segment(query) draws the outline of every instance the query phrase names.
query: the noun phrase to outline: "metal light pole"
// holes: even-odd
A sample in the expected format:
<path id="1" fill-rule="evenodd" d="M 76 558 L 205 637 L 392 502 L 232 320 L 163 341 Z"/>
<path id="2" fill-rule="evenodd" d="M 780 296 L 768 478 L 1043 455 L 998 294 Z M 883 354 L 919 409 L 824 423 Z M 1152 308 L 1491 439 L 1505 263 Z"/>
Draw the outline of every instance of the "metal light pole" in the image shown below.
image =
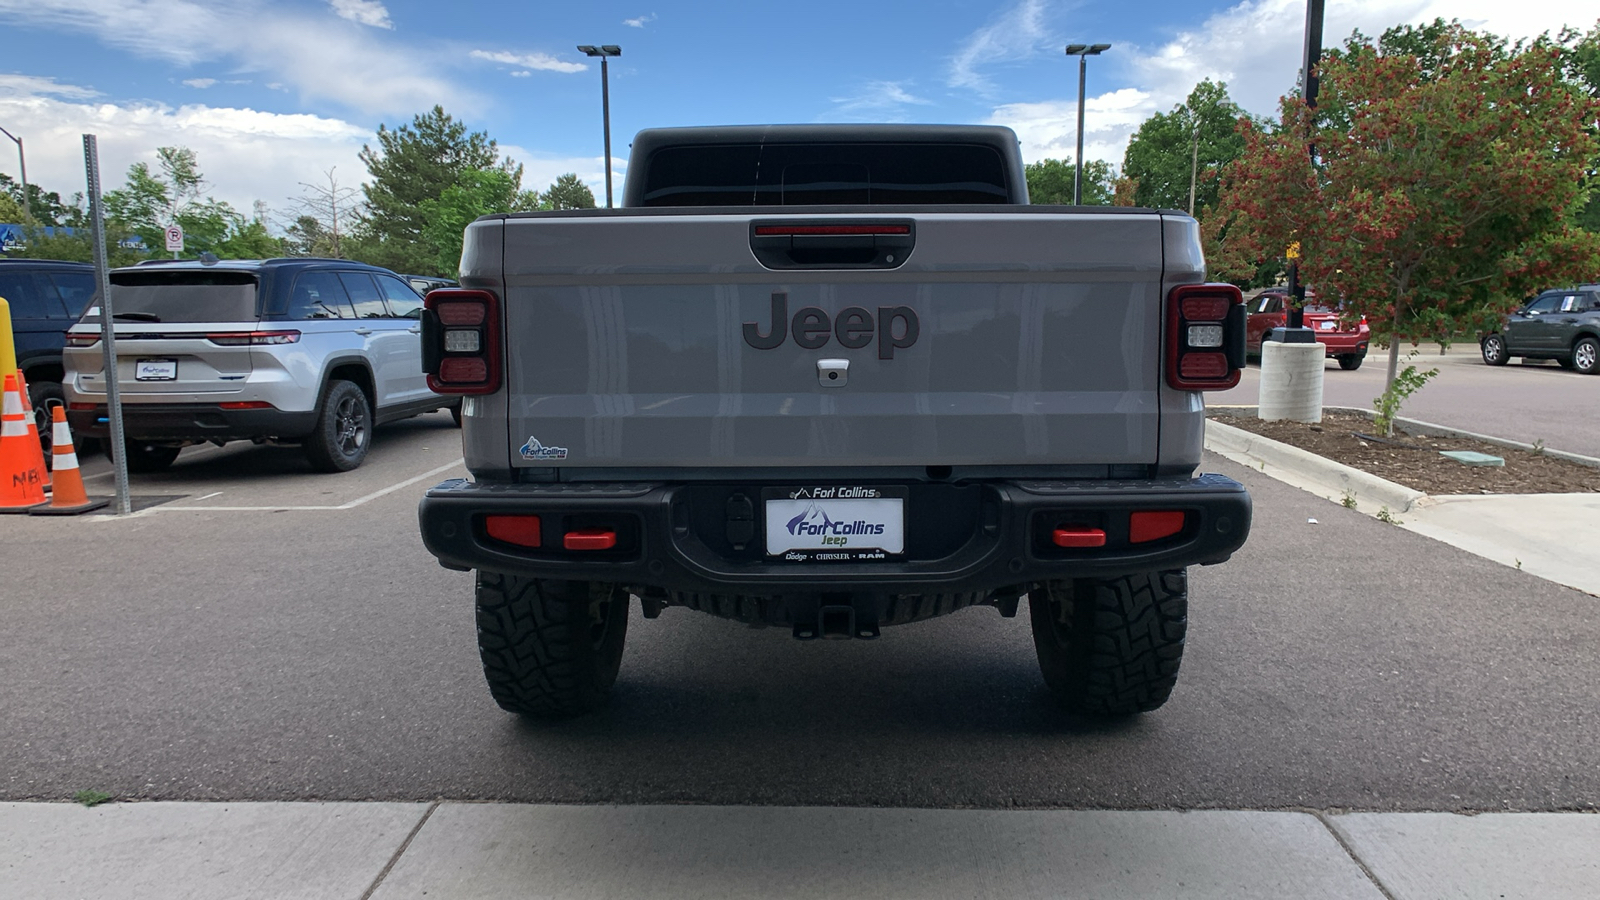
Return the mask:
<path id="1" fill-rule="evenodd" d="M 4 128 L 0 126 L 0 132 L 15 142 L 18 150 L 23 202 L 24 224 L 31 224 L 31 199 L 29 195 L 26 173 L 25 156 L 23 141 L 20 137 L 14 135 Z"/>
<path id="2" fill-rule="evenodd" d="M 620 57 L 621 50 L 619 45 L 579 45 L 577 49 L 589 56 L 599 58 L 602 72 L 603 123 L 604 131 L 606 194 L 606 208 L 613 208 L 612 168 L 609 117 L 609 95 L 607 62 L 609 57 Z"/>
<path id="3" fill-rule="evenodd" d="M 1086 58 L 1090 55 L 1098 55 L 1111 47 L 1108 43 L 1090 45 L 1080 44 L 1068 44 L 1064 51 L 1068 56 L 1077 55 L 1080 61 L 1079 70 L 1077 125 L 1077 142 L 1074 187 L 1074 205 L 1081 205 L 1083 167 L 1083 143 L 1085 100 Z"/>

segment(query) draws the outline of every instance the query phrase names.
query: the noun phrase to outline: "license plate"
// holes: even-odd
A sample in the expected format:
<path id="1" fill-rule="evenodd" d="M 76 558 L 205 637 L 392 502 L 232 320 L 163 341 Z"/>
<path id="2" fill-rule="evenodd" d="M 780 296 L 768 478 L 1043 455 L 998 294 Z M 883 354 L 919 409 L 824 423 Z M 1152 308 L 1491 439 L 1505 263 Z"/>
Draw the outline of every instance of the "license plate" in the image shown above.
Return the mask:
<path id="1" fill-rule="evenodd" d="M 140 359 L 135 362 L 135 380 L 140 381 L 174 381 L 177 377 L 177 360 L 169 359 Z"/>
<path id="2" fill-rule="evenodd" d="M 1336 323 L 1332 321 L 1324 321 L 1319 324 L 1320 329 L 1326 331 L 1331 331 L 1336 329 Z"/>
<path id="3" fill-rule="evenodd" d="M 872 561 L 903 555 L 906 489 L 844 485 L 823 485 L 763 491 L 766 532 L 766 552 L 770 556 L 792 561 Z"/>

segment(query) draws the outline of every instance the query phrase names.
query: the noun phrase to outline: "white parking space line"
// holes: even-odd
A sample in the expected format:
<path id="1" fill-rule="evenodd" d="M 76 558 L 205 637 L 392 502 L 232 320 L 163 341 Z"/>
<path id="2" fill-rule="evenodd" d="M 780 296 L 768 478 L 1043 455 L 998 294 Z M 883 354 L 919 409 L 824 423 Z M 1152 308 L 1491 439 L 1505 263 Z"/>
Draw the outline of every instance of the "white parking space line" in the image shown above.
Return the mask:
<path id="1" fill-rule="evenodd" d="M 464 465 L 464 456 L 433 469 L 340 505 L 271 505 L 249 506 L 185 506 L 167 505 L 155 506 L 133 515 L 140 516 L 165 511 L 243 512 L 252 511 L 342 511 L 352 509 L 447 471 Z M 195 500 L 201 500 L 223 493 L 218 491 Z"/>

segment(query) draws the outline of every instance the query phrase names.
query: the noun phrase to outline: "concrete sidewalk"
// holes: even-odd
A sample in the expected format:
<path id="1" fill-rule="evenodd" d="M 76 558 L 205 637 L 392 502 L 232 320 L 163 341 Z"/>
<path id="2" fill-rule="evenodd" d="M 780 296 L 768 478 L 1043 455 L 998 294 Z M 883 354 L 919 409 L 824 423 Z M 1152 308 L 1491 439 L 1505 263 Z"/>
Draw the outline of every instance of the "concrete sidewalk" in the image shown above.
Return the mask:
<path id="1" fill-rule="evenodd" d="M 1225 417 L 1207 419 L 1206 449 L 1281 481 L 1339 503 L 1351 503 L 1359 511 L 1395 522 L 1401 527 L 1548 580 L 1600 596 L 1600 524 L 1600 493 L 1540 494 L 1430 495 L 1227 424 Z M 1478 435 L 1400 418 L 1396 423 L 1441 433 Z M 1600 461 L 1572 454 L 1549 451 L 1573 462 L 1600 468 Z M 1215 411 L 1235 415 L 1248 408 L 1235 407 Z M 1526 447 L 1515 442 L 1489 438 L 1513 446 Z"/>
<path id="2" fill-rule="evenodd" d="M 1600 881 L 1600 815 L 1577 813 L 1482 814 L 1219 811 L 1023 811 L 683 806 L 563 806 L 445 803 L 134 803 L 85 808 L 70 804 L 0 803 L 0 896 L 46 900 L 61 898 L 331 898 L 678 897 L 879 898 L 979 897 L 1028 898 L 1373 898 L 1594 898 Z"/>

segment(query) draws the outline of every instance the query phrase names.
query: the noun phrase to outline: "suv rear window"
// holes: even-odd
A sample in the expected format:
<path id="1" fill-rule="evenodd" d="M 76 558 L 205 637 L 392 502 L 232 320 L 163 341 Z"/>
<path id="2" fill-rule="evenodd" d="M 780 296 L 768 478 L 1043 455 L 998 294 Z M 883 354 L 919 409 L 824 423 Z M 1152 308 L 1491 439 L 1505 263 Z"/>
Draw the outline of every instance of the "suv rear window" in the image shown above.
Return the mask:
<path id="1" fill-rule="evenodd" d="M 112 307 L 116 317 L 125 321 L 179 322 L 184 323 L 258 321 L 258 280 L 256 275 L 247 272 L 186 270 L 182 271 L 129 271 L 111 273 Z"/>
<path id="2" fill-rule="evenodd" d="M 649 158 L 643 193 L 643 206 L 883 205 L 1002 204 L 1009 201 L 1004 162 L 996 149 L 979 145 L 920 143 L 891 144 L 845 143 L 833 144 L 702 145 L 662 148 Z"/>

